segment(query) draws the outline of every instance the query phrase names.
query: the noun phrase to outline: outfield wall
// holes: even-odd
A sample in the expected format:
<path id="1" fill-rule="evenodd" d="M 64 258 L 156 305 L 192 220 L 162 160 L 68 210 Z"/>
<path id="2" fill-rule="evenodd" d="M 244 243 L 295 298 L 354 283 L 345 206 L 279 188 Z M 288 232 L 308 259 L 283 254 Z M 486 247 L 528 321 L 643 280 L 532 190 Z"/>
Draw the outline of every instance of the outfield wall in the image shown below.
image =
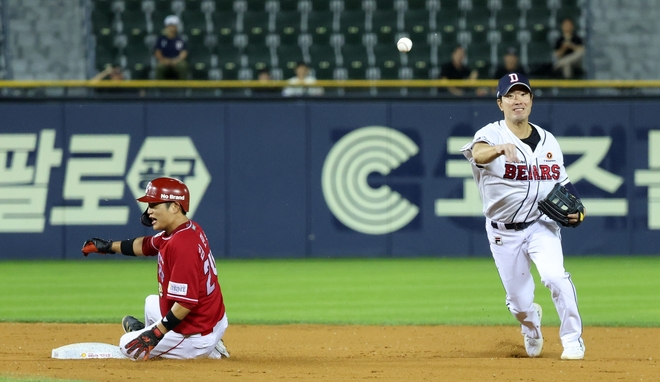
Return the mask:
<path id="1" fill-rule="evenodd" d="M 138 223 L 143 207 L 135 201 L 151 178 L 164 175 L 181 178 L 191 187 L 193 217 L 207 232 L 217 258 L 476 256 L 489 256 L 478 192 L 468 165 L 458 150 L 484 124 L 502 118 L 494 100 L 455 101 L 359 100 L 194 101 L 59 101 L 0 103 L 0 259 L 77 259 L 84 239 L 94 236 L 120 240 L 152 232 Z M 660 206 L 660 123 L 658 117 L 659 100 L 548 100 L 538 99 L 531 120 L 552 131 L 561 142 L 570 176 L 583 197 L 589 216 L 579 229 L 563 229 L 565 253 L 572 255 L 609 254 L 659 254 Z"/>

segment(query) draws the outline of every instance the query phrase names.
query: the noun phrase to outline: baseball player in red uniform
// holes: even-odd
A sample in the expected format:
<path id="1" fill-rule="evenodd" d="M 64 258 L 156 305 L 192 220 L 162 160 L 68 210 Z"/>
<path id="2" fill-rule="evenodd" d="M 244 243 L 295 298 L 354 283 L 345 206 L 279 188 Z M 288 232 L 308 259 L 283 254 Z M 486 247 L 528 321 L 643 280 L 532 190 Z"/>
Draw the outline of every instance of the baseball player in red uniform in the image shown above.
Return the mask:
<path id="1" fill-rule="evenodd" d="M 157 357 L 179 359 L 230 357 L 222 339 L 228 325 L 222 293 L 218 280 L 215 262 L 206 235 L 200 226 L 186 217 L 191 199 L 186 185 L 177 179 L 164 177 L 155 179 L 148 184 L 144 195 L 136 200 L 149 204 L 141 218 L 142 223 L 160 232 L 153 236 L 138 237 L 130 240 L 115 241 L 93 238 L 85 242 L 82 251 L 85 256 L 94 252 L 104 254 L 120 253 L 129 256 L 158 256 L 158 296 L 152 294 L 145 299 L 145 323 L 131 316 L 123 317 L 122 325 L 126 333 L 121 337 L 119 347 L 125 356 L 138 360 L 146 360 Z"/>
<path id="2" fill-rule="evenodd" d="M 474 178 L 479 188 L 486 220 L 486 229 L 491 251 L 506 293 L 506 304 L 510 311 L 520 323 L 527 354 L 531 357 L 540 356 L 543 345 L 541 326 L 542 310 L 540 305 L 534 302 L 534 282 L 530 272 L 531 262 L 535 263 L 543 284 L 550 289 L 553 301 L 561 322 L 559 333 L 564 350 L 560 358 L 573 360 L 584 358 L 585 348 L 582 338 L 582 321 L 578 309 L 576 291 L 569 275 L 564 268 L 560 229 L 557 223 L 539 211 L 538 204 L 559 182 L 577 196 L 577 190 L 571 184 L 565 169 L 561 149 L 555 137 L 549 132 L 529 122 L 533 97 L 528 79 L 521 73 L 512 73 L 504 76 L 499 80 L 497 91 L 497 103 L 504 116 L 503 120 L 488 124 L 475 133 L 474 140 L 462 148 L 464 156 L 471 162 Z M 575 223 L 583 217 L 576 213 L 567 215 L 570 222 Z"/>

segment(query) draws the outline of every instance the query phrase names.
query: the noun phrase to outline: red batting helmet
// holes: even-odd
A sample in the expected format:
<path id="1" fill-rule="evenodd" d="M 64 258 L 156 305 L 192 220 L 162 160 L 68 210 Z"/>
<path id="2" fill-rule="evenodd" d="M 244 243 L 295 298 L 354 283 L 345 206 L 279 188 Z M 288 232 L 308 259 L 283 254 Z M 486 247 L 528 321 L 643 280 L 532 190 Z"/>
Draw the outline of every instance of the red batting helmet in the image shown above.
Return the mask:
<path id="1" fill-rule="evenodd" d="M 149 203 L 172 202 L 179 203 L 185 212 L 189 212 L 189 206 L 190 196 L 189 191 L 186 185 L 178 179 L 166 177 L 161 177 L 153 180 L 148 184 L 145 190 L 145 195 L 137 199 L 137 201 Z"/>

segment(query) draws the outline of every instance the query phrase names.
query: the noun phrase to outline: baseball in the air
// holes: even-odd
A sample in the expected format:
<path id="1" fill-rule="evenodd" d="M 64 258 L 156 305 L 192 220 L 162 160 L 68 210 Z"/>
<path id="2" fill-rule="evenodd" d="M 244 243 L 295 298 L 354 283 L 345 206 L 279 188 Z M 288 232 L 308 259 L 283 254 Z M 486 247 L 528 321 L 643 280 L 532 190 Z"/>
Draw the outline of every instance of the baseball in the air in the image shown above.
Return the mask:
<path id="1" fill-rule="evenodd" d="M 412 41 L 407 37 L 403 37 L 399 39 L 397 43 L 397 47 L 400 52 L 408 52 L 411 50 L 412 46 Z"/>

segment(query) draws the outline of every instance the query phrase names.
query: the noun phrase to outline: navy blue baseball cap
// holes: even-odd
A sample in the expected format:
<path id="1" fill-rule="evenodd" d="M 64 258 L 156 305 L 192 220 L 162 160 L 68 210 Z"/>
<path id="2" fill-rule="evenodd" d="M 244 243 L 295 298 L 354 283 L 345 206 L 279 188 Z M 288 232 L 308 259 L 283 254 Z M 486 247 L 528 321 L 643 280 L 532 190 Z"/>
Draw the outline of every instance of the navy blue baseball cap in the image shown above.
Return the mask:
<path id="1" fill-rule="evenodd" d="M 518 85 L 523 85 L 527 87 L 531 94 L 532 90 L 528 78 L 524 75 L 520 73 L 510 73 L 505 75 L 499 80 L 497 88 L 497 93 L 496 97 L 499 98 L 502 96 L 507 94 L 513 86 Z"/>

